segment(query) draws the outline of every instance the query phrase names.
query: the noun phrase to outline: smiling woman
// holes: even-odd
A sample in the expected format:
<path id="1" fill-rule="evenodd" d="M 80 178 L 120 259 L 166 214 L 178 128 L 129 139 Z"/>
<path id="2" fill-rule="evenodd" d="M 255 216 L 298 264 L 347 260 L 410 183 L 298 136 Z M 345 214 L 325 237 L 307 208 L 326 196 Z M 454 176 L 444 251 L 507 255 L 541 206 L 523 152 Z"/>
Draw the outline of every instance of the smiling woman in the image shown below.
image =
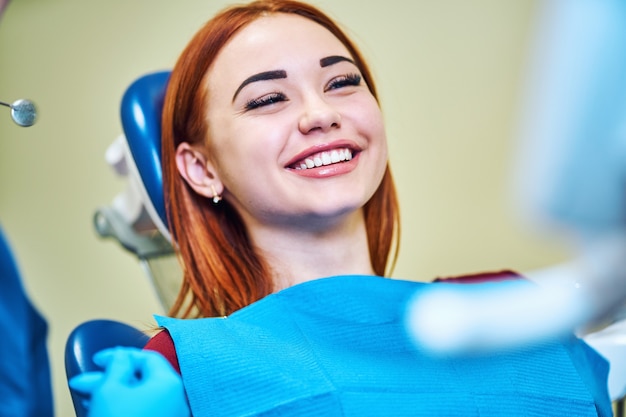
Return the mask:
<path id="1" fill-rule="evenodd" d="M 395 258 L 390 249 L 397 246 L 398 205 L 388 164 L 386 136 L 372 78 L 358 50 L 331 21 L 318 17 L 322 24 L 305 16 L 318 16 L 310 6 L 298 6 L 299 13 L 285 12 L 290 2 L 260 2 L 245 8 L 228 9 L 200 31 L 183 53 L 172 75 L 163 114 L 163 162 L 172 231 L 185 266 L 185 287 L 174 310 L 184 315 L 212 316 L 228 314 L 279 289 L 311 279 L 340 274 L 386 274 Z M 210 203 L 216 193 L 223 198 L 217 207 Z M 190 300 L 191 304 L 183 308 L 182 302 Z"/>
<path id="2" fill-rule="evenodd" d="M 145 348 L 162 354 L 168 361 L 156 359 L 153 354 L 121 351 L 99 357 L 109 373 L 73 381 L 74 388 L 93 393 L 91 417 L 120 415 L 149 416 L 288 416 L 544 415 L 611 415 L 606 387 L 607 363 L 578 339 L 552 340 L 491 356 L 471 355 L 455 357 L 437 357 L 416 344 L 405 332 L 404 310 L 410 298 L 434 284 L 386 279 L 395 259 L 399 230 L 398 204 L 389 166 L 386 133 L 373 79 L 359 51 L 331 19 L 311 5 L 288 0 L 262 0 L 224 10 L 200 29 L 179 57 L 169 82 L 162 117 L 162 146 L 164 177 L 169 226 L 185 274 L 182 289 L 170 317 L 156 319 L 163 328 Z M 169 376 L 161 386 L 152 376 L 156 369 Z M 125 410 L 124 397 L 134 404 Z M 135 405 L 146 402 L 144 412 Z"/>

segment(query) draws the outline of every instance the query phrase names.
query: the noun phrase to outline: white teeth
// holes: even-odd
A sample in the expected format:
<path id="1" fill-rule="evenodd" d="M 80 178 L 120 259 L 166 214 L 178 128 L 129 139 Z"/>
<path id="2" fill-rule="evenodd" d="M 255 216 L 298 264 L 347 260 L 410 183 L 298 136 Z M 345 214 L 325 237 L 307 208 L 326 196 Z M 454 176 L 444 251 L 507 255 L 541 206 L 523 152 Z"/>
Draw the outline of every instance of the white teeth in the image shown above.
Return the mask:
<path id="1" fill-rule="evenodd" d="M 348 161 L 352 159 L 352 151 L 344 148 L 345 149 L 339 149 L 333 150 L 329 152 L 322 152 L 306 159 L 298 164 L 295 168 L 303 170 L 323 166 L 325 166 L 344 161 Z"/>

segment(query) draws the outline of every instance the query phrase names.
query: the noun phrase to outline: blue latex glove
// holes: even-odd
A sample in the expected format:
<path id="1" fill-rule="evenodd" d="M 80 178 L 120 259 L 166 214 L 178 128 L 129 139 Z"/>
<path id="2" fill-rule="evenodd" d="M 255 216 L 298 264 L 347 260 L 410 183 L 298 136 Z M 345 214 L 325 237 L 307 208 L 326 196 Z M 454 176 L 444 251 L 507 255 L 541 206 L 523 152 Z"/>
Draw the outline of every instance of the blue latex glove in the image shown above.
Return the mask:
<path id="1" fill-rule="evenodd" d="M 91 399 L 88 408 L 90 417 L 187 417 L 191 415 L 181 378 L 163 356 L 155 352 L 131 348 L 119 347 L 98 352 L 94 357 L 94 362 L 105 369 L 104 372 L 87 372 L 72 378 L 69 382 L 70 387 L 79 392 L 90 395 Z"/>

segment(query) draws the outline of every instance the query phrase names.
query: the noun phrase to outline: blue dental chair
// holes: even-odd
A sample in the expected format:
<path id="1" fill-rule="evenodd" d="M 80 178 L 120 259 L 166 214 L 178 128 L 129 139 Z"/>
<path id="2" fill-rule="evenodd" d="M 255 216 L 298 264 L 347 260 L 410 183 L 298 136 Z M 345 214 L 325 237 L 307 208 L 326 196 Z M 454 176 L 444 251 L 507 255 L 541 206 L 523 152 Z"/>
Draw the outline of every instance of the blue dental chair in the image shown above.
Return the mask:
<path id="1" fill-rule="evenodd" d="M 73 377 L 84 372 L 98 371 L 102 369 L 92 361 L 93 355 L 101 350 L 112 347 L 130 347 L 143 348 L 149 340 L 149 336 L 132 326 L 121 322 L 112 320 L 99 319 L 85 322 L 76 327 L 69 336 L 65 348 L 65 368 L 68 381 Z M 75 391 L 70 390 L 72 400 L 77 417 L 87 417 L 86 403 L 89 398 Z"/>
<path id="2" fill-rule="evenodd" d="M 152 220 L 160 232 L 165 236 L 169 236 L 167 225 L 163 191 L 161 160 L 161 115 L 165 92 L 170 73 L 168 70 L 145 75 L 132 83 L 123 96 L 121 107 L 121 120 L 133 164 L 130 169 L 136 169 L 147 198 L 144 202 Z"/>
<path id="3" fill-rule="evenodd" d="M 166 85 L 169 78 L 170 71 L 159 71 L 142 76 L 133 82 L 123 95 L 120 112 L 123 132 L 110 146 L 104 157 L 118 175 L 127 177 L 127 189 L 117 195 L 109 205 L 99 207 L 94 214 L 94 226 L 100 237 L 114 239 L 125 249 L 137 257 L 140 263 L 149 276 L 164 311 L 168 311 L 177 296 L 181 278 L 180 268 L 175 258 L 168 231 L 163 194 L 161 162 L 161 131 L 160 120 Z"/>
<path id="4" fill-rule="evenodd" d="M 94 227 L 101 237 L 116 240 L 123 248 L 136 256 L 149 275 L 163 309 L 168 310 L 178 293 L 181 274 L 169 239 L 163 195 L 160 150 L 160 121 L 164 95 L 170 71 L 160 71 L 140 77 L 126 90 L 121 103 L 121 119 L 124 133 L 107 150 L 106 159 L 118 174 L 128 178 L 128 188 L 117 196 L 110 205 L 99 207 L 94 216 Z M 85 322 L 76 327 L 69 336 L 65 348 L 65 367 L 67 379 L 84 372 L 100 370 L 92 360 L 93 355 L 102 349 L 119 346 L 143 348 L 150 337 L 133 326 L 113 320 L 98 319 Z M 70 390 L 77 417 L 87 416 L 86 402 L 89 398 Z"/>

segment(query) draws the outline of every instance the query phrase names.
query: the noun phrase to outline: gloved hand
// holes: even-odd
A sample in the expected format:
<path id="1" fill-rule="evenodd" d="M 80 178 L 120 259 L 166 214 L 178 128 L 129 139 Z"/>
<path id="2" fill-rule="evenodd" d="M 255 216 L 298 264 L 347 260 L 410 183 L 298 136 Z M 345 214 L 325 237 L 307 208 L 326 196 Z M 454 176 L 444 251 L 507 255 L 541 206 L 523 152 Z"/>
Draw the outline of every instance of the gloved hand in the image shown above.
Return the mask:
<path id="1" fill-rule="evenodd" d="M 72 378 L 69 382 L 70 387 L 76 391 L 90 395 L 89 410 L 89 417 L 189 417 L 191 413 L 187 402 L 181 378 L 163 356 L 156 352 L 142 350 L 134 348 L 125 348 L 119 347 L 101 351 L 94 355 L 93 361 L 104 368 L 104 372 L 87 372 Z"/>

